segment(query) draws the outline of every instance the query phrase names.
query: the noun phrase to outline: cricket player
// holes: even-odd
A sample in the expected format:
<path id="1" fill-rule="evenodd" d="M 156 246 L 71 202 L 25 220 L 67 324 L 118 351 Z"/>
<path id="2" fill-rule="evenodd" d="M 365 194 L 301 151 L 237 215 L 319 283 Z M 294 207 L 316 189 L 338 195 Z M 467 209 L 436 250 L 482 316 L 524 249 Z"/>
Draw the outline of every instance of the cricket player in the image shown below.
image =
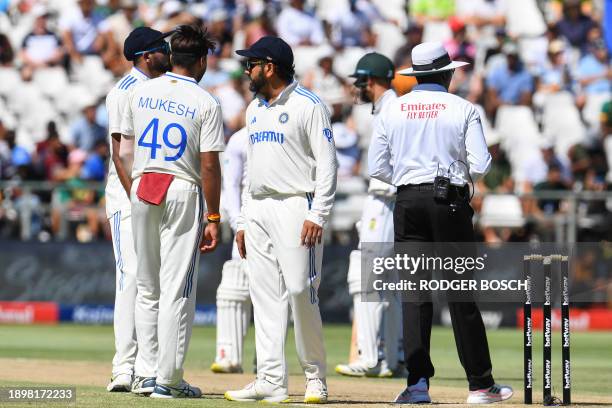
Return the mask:
<path id="1" fill-rule="evenodd" d="M 135 366 L 135 376 L 148 380 L 155 379 L 155 385 L 151 398 L 199 398 L 202 390 L 187 383 L 183 377 L 183 365 L 188 348 L 193 323 L 199 260 L 199 252 L 211 252 L 217 247 L 218 239 L 219 205 L 221 182 L 218 152 L 224 150 L 224 140 L 221 109 L 218 101 L 198 85 L 207 68 L 207 53 L 214 48 L 214 44 L 199 26 L 178 26 L 171 39 L 171 55 L 172 71 L 158 78 L 142 83 L 131 92 L 124 115 L 121 132 L 127 138 L 136 138 L 131 191 L 132 223 L 136 253 L 138 257 L 137 276 L 136 326 L 139 351 Z M 202 192 L 206 200 L 208 212 L 205 216 Z M 202 238 L 204 216 L 208 221 Z"/>
<path id="2" fill-rule="evenodd" d="M 117 168 L 131 169 L 133 158 L 133 144 L 126 140 L 121 143 L 121 120 L 128 98 L 128 92 L 138 83 L 161 75 L 169 70 L 169 47 L 164 39 L 169 33 L 165 34 L 147 27 L 139 27 L 130 33 L 124 42 L 124 55 L 127 60 L 133 62 L 133 67 L 127 75 L 120 79 L 107 96 L 106 105 L 109 117 L 109 143 L 112 147 L 105 194 L 106 210 L 110 225 L 116 265 L 116 285 L 114 315 L 115 352 L 111 382 L 106 386 L 109 392 L 131 391 L 137 348 L 134 314 L 136 295 L 136 257 L 132 238 L 131 207 L 129 198 L 117 172 Z M 123 165 L 115 166 L 114 162 L 123 160 Z M 127 180 L 126 174 L 122 174 L 123 180 Z"/>
<path id="3" fill-rule="evenodd" d="M 329 113 L 324 103 L 315 95 L 298 84 L 294 79 L 293 54 L 289 45 L 280 38 L 267 36 L 254 43 L 249 49 L 236 51 L 247 59 L 246 75 L 251 79 L 250 88 L 257 96 L 247 108 L 246 119 L 248 134 L 248 193 L 242 208 L 236 239 L 241 256 L 247 259 L 250 294 L 254 311 L 257 363 L 257 378 L 243 389 L 225 392 L 226 399 L 234 401 L 253 401 L 280 402 L 288 400 L 288 378 L 285 348 L 289 305 L 293 314 L 297 354 L 307 379 L 304 403 L 323 403 L 327 402 L 326 362 L 317 292 L 321 277 L 323 228 L 329 216 L 336 190 L 337 161 Z"/>
<path id="4" fill-rule="evenodd" d="M 222 279 L 217 291 L 216 301 L 217 307 L 216 358 L 210 369 L 216 373 L 242 373 L 243 349 L 244 338 L 250 323 L 251 307 L 246 266 L 246 261 L 240 257 L 236 243 L 233 245 L 232 258 L 224 263 L 222 271 Z M 233 232 L 235 233 L 242 203 L 242 197 L 246 192 L 246 166 L 248 139 L 246 126 L 232 135 L 229 140 L 223 156 L 223 198 L 222 205 L 229 218 L 229 222 Z"/>
<path id="5" fill-rule="evenodd" d="M 363 248 L 360 243 L 359 249 L 351 252 L 348 277 L 349 291 L 353 298 L 354 322 L 357 329 L 357 338 L 358 356 L 357 360 L 348 364 L 338 364 L 334 370 L 339 374 L 356 377 L 390 377 L 400 370 L 398 353 L 401 329 L 401 303 L 397 296 L 386 294 L 364 292 L 365 285 L 361 285 L 361 260 Z M 371 52 L 362 57 L 358 62 L 351 77 L 356 78 L 354 85 L 358 90 L 361 102 L 372 103 L 372 114 L 375 121 L 379 114 L 389 103 L 397 98 L 391 84 L 395 71 L 394 63 L 382 54 Z M 370 179 L 367 199 L 364 206 L 361 220 L 358 224 L 360 229 L 360 242 L 378 243 L 385 242 L 393 243 L 393 210 L 395 202 L 395 187 L 375 179 Z"/>

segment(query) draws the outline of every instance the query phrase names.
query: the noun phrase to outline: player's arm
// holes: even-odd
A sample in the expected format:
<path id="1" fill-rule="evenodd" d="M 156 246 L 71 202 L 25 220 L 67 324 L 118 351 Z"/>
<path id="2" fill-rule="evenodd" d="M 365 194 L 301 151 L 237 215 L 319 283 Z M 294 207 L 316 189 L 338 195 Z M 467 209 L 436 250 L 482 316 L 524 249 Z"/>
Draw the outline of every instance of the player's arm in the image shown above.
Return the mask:
<path id="1" fill-rule="evenodd" d="M 238 132 L 229 139 L 223 159 L 224 159 L 223 172 L 224 175 L 222 179 L 224 196 L 224 207 L 228 215 L 231 228 L 235 233 L 237 230 L 237 223 L 241 210 L 241 204 L 242 182 L 244 166 L 244 158 L 242 152 L 243 148 L 240 145 L 241 141 Z"/>
<path id="2" fill-rule="evenodd" d="M 377 179 L 389 184 L 392 184 L 393 167 L 391 165 L 391 153 L 385 128 L 383 118 L 380 116 L 375 119 L 373 127 L 373 131 L 368 152 L 368 171 L 371 178 Z"/>
<path id="3" fill-rule="evenodd" d="M 220 104 L 216 103 L 203 113 L 201 130 L 200 135 L 200 154 L 202 189 L 206 202 L 209 215 L 214 214 L 219 214 L 219 208 L 221 188 L 221 172 L 219 160 L 219 151 L 223 151 L 225 147 L 222 116 Z M 205 253 L 214 251 L 218 244 L 219 238 L 218 227 L 218 223 L 209 221 L 205 229 L 200 246 L 200 250 Z"/>
<path id="4" fill-rule="evenodd" d="M 328 218 L 335 198 L 338 166 L 335 145 L 333 137 L 329 113 L 325 105 L 320 103 L 313 106 L 312 112 L 305 112 L 304 123 L 306 132 L 309 136 L 311 148 L 316 164 L 315 186 L 314 197 L 308 214 L 305 220 L 301 236 L 301 244 L 309 247 L 322 242 L 322 229 Z"/>
<path id="5" fill-rule="evenodd" d="M 112 139 L 112 158 L 118 177 L 129 198 L 132 184 L 132 180 L 130 175 L 128 171 L 127 161 L 125 155 L 122 157 L 123 153 L 121 147 L 121 133 L 114 133 L 111 135 Z M 128 157 L 132 157 L 131 153 Z"/>

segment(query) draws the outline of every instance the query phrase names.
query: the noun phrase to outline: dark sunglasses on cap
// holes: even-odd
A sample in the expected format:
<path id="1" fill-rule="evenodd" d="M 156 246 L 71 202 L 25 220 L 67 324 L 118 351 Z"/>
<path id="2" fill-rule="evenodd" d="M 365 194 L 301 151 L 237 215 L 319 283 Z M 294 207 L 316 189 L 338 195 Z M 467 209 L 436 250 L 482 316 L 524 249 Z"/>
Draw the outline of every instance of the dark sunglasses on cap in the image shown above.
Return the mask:
<path id="1" fill-rule="evenodd" d="M 162 53 L 167 55 L 170 54 L 170 48 L 169 43 L 165 42 L 163 42 L 163 44 L 157 47 L 150 49 L 134 53 L 134 55 L 141 55 L 145 53 L 161 52 Z"/>

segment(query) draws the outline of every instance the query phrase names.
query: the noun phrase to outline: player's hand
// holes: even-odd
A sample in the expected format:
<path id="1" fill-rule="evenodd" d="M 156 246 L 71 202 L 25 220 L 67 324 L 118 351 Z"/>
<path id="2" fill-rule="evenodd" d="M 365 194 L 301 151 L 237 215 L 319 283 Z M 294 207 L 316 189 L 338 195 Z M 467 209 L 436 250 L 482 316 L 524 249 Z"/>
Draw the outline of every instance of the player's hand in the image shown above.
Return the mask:
<path id="1" fill-rule="evenodd" d="M 239 254 L 242 259 L 246 259 L 246 254 L 245 235 L 245 231 L 243 230 L 238 230 L 236 234 L 236 242 Z"/>
<path id="2" fill-rule="evenodd" d="M 205 253 L 213 252 L 216 248 L 218 244 L 219 240 L 218 223 L 207 223 L 200 245 L 200 252 Z"/>
<path id="3" fill-rule="evenodd" d="M 303 228 L 301 234 L 301 245 L 308 247 L 312 247 L 316 244 L 321 244 L 323 232 L 323 228 L 317 224 L 313 222 L 306 220 L 303 225 Z"/>

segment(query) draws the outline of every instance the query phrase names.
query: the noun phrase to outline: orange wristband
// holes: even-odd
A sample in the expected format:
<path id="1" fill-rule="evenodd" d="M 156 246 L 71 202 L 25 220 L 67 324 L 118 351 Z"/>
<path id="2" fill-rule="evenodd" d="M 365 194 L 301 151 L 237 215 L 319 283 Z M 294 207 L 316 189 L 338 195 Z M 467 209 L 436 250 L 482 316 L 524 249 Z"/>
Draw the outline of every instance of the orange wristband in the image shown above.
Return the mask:
<path id="1" fill-rule="evenodd" d="M 206 217 L 208 222 L 211 223 L 219 223 L 221 220 L 221 215 L 218 213 L 207 213 Z"/>

